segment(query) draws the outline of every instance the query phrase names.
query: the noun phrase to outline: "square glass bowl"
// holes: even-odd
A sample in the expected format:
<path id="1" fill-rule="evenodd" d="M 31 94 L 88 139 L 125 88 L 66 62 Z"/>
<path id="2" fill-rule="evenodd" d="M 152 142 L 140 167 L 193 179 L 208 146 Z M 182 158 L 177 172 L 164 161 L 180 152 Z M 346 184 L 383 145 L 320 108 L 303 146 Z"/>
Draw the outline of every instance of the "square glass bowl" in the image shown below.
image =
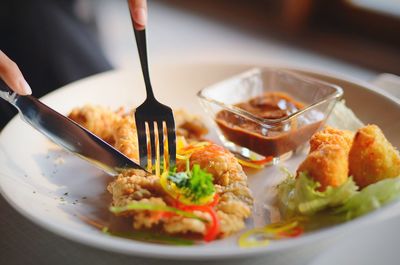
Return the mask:
<path id="1" fill-rule="evenodd" d="M 282 69 L 266 68 L 255 68 L 201 90 L 197 93 L 202 105 L 216 126 L 219 137 L 225 146 L 233 152 L 252 160 L 267 158 L 272 158 L 274 162 L 287 158 L 296 150 L 302 147 L 325 122 L 335 104 L 343 96 L 343 90 L 338 86 Z M 258 115 L 243 105 L 237 107 L 238 103 L 247 102 L 252 99 L 253 105 L 261 106 L 264 114 Z M 271 92 L 276 92 L 278 96 L 276 102 L 257 98 Z M 271 108 L 278 112 L 268 113 Z M 289 100 L 285 95 L 290 96 Z"/>

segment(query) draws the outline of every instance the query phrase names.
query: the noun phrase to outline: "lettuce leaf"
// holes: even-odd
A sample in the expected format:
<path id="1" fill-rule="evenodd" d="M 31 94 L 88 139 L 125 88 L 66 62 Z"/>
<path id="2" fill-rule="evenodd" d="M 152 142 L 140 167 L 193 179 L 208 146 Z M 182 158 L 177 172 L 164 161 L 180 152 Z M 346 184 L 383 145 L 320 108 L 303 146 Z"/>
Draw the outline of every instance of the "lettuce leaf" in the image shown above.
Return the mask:
<path id="1" fill-rule="evenodd" d="M 400 177 L 395 178 L 385 179 L 370 185 L 366 187 L 362 190 L 353 196 L 342 206 L 338 208 L 334 213 L 343 215 L 343 219 L 350 220 L 379 208 L 388 203 L 395 200 L 400 198 Z"/>
<path id="2" fill-rule="evenodd" d="M 339 187 L 329 187 L 324 191 L 318 191 L 320 184 L 308 176 L 306 172 L 301 172 L 297 178 L 289 172 L 287 172 L 288 176 L 282 183 L 278 185 L 278 202 L 281 213 L 285 219 L 297 216 L 312 216 L 319 219 L 335 220 L 335 222 L 350 220 L 379 208 L 392 201 L 400 198 L 400 177 L 382 180 L 369 186 L 358 192 L 358 187 L 351 177 Z"/>
<path id="3" fill-rule="evenodd" d="M 284 216 L 303 215 L 312 215 L 323 210 L 343 205 L 348 200 L 356 193 L 358 188 L 352 178 L 349 178 L 345 183 L 338 187 L 329 187 L 324 191 L 318 191 L 320 184 L 308 176 L 306 172 L 301 172 L 296 179 L 292 174 L 285 181 L 278 185 L 278 197 L 280 205 L 280 209 L 283 210 L 286 206 L 286 210 L 283 214 Z"/>

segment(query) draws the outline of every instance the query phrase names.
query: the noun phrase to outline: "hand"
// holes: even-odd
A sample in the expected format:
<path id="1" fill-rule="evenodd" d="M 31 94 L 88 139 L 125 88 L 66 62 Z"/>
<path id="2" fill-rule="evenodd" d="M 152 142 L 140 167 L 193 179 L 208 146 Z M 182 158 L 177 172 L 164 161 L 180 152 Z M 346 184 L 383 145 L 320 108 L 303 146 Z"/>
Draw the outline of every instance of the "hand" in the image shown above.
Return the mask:
<path id="1" fill-rule="evenodd" d="M 147 22 L 147 0 L 128 0 L 128 5 L 129 3 L 131 15 L 134 22 L 134 26 L 136 30 L 141 30 L 145 29 Z"/>
<path id="2" fill-rule="evenodd" d="M 20 70 L 17 65 L 0 50 L 0 78 L 15 92 L 21 95 L 28 95 L 32 93 L 30 86 L 28 84 L 24 78 Z"/>

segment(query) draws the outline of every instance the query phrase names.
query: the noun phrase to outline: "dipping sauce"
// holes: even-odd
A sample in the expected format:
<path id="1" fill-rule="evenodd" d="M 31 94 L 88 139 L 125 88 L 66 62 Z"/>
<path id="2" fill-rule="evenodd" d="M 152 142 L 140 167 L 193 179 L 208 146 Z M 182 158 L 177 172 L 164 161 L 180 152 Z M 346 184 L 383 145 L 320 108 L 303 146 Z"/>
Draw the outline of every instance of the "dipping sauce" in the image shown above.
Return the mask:
<path id="1" fill-rule="evenodd" d="M 218 112 L 215 119 L 218 126 L 226 138 L 230 141 L 236 144 L 249 149 L 261 155 L 277 157 L 295 149 L 302 144 L 309 140 L 312 135 L 321 125 L 321 121 L 305 124 L 296 118 L 264 124 L 226 110 Z M 265 119 L 279 119 L 284 118 L 304 108 L 304 104 L 294 99 L 286 93 L 280 92 L 268 92 L 244 102 L 233 105 L 252 114 L 257 117 Z"/>

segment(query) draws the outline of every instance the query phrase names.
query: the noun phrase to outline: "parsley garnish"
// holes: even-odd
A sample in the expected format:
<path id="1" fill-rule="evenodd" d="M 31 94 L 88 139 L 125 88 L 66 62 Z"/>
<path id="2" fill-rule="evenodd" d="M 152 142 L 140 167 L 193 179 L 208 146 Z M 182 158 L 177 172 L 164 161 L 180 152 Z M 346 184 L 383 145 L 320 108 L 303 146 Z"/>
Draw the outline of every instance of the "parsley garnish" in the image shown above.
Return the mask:
<path id="1" fill-rule="evenodd" d="M 187 164 L 187 168 L 185 172 L 176 172 L 176 169 L 173 169 L 167 179 L 171 181 L 181 190 L 183 196 L 192 201 L 196 203 L 201 199 L 212 195 L 215 191 L 212 174 L 200 168 L 198 164 L 193 165 L 191 171 L 188 161 Z"/>

